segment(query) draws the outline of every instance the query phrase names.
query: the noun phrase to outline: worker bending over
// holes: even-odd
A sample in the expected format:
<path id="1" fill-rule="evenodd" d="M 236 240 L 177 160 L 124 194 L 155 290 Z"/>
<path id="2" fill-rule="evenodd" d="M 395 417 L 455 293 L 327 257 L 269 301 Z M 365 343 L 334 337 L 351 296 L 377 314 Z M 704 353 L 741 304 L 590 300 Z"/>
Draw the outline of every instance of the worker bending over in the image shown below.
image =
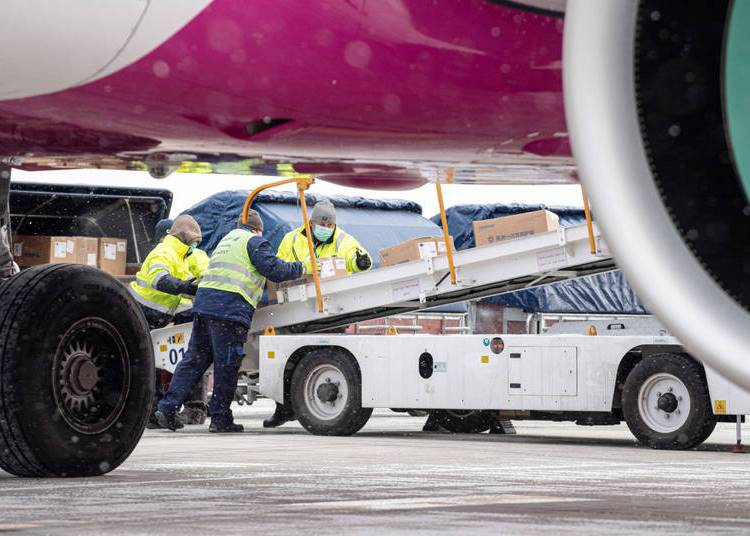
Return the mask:
<path id="1" fill-rule="evenodd" d="M 167 394 L 159 403 L 155 416 L 161 427 L 173 430 L 183 427 L 175 415 L 193 387 L 213 362 L 214 368 L 214 389 L 209 405 L 209 413 L 211 417 L 210 432 L 242 432 L 243 426 L 234 423 L 230 405 L 234 397 L 241 363 L 244 356 L 244 347 L 255 308 L 263 293 L 266 278 L 276 282 L 297 279 L 303 275 L 305 266 L 300 262 L 286 262 L 276 257 L 267 241 L 262 238 L 263 222 L 256 211 L 249 210 L 247 224 L 238 223 L 236 228 L 224 237 L 212 254 L 207 271 L 198 286 L 193 309 L 193 329 L 186 354 L 177 366 Z"/>
<path id="2" fill-rule="evenodd" d="M 206 253 L 196 247 L 202 239 L 201 229 L 195 219 L 188 215 L 181 215 L 173 221 L 166 219 L 156 223 L 154 239 L 158 243 L 146 258 L 130 287 L 130 292 L 141 306 L 151 331 L 160 328 L 171 322 L 184 323 L 191 321 L 192 297 L 197 289 L 197 283 L 206 271 L 208 260 Z M 186 406 L 189 410 L 189 423 L 197 423 L 205 420 L 205 391 L 202 384 L 197 386 Z M 155 384 L 154 411 L 158 402 L 166 391 L 171 380 L 171 374 L 157 369 Z M 147 425 L 150 428 L 159 428 L 158 424 L 152 416 Z"/>
<path id="3" fill-rule="evenodd" d="M 310 225 L 316 258 L 329 257 L 337 257 L 346 259 L 346 268 L 348 274 L 369 270 L 372 264 L 370 255 L 353 236 L 347 233 L 336 224 L 336 213 L 333 204 L 327 200 L 322 200 L 315 205 L 310 216 Z M 311 270 L 310 254 L 304 224 L 298 228 L 286 234 L 280 244 L 277 254 L 279 258 L 290 261 L 304 261 L 307 271 Z M 263 422 L 263 426 L 267 428 L 276 427 L 294 419 L 293 411 L 288 406 L 277 403 L 274 414 Z"/>
<path id="4" fill-rule="evenodd" d="M 164 237 L 147 256 L 130 287 L 131 294 L 141 306 L 151 330 L 163 327 L 174 320 L 176 315 L 190 308 L 193 304 L 184 296 L 193 296 L 197 289 L 196 281 L 205 273 L 205 253 L 196 249 L 202 238 L 200 228 L 195 219 L 188 215 L 181 215 L 176 218 Z"/>

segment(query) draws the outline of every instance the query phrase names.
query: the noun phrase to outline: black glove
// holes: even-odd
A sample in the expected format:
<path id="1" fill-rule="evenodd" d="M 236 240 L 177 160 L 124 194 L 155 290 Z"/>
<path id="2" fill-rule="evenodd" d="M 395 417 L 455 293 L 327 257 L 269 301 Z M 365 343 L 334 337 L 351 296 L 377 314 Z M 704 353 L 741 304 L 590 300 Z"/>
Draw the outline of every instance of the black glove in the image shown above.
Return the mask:
<path id="1" fill-rule="evenodd" d="M 365 252 L 361 252 L 358 248 L 356 251 L 356 265 L 359 270 L 363 271 L 367 270 L 371 267 L 372 263 L 370 256 Z"/>
<path id="2" fill-rule="evenodd" d="M 195 296 L 198 288 L 197 284 L 192 280 L 190 281 L 185 281 L 182 285 L 180 290 L 180 294 L 191 296 Z"/>

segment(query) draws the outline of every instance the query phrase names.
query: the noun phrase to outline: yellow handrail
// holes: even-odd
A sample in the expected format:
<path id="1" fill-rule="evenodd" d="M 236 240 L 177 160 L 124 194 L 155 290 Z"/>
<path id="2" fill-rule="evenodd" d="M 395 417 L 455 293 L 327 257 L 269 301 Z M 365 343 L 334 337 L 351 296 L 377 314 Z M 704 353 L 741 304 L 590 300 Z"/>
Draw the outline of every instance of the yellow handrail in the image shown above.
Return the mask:
<path id="1" fill-rule="evenodd" d="M 589 203 L 588 199 L 584 191 L 582 185 L 581 190 L 583 200 L 583 204 L 586 222 L 589 241 L 590 251 L 592 255 L 596 255 L 596 247 L 594 234 L 593 230 L 592 219 Z"/>
<path id="2" fill-rule="evenodd" d="M 257 195 L 264 190 L 274 187 L 286 184 L 296 183 L 300 201 L 307 239 L 310 257 L 311 267 L 316 294 L 316 301 L 318 312 L 323 313 L 324 307 L 322 293 L 320 286 L 320 280 L 318 272 L 314 246 L 312 240 L 311 232 L 306 202 L 304 193 L 314 182 L 314 178 L 310 177 L 298 177 L 274 182 L 259 186 L 252 191 L 244 203 L 242 214 L 242 220 L 243 224 L 247 224 L 248 212 L 252 203 Z"/>
<path id="3" fill-rule="evenodd" d="M 250 207 L 256 196 L 261 192 L 267 189 L 287 184 L 295 183 L 299 186 L 302 182 L 306 184 L 305 189 L 309 188 L 314 183 L 314 179 L 310 177 L 297 177 L 295 178 L 286 179 L 262 185 L 254 189 L 249 195 L 244 204 L 242 212 L 242 220 L 243 224 L 247 224 L 247 214 Z"/>
<path id="4" fill-rule="evenodd" d="M 436 188 L 440 212 L 442 228 L 445 242 L 451 282 L 455 286 L 457 283 L 457 278 L 453 256 L 453 249 L 450 237 L 445 210 L 441 186 L 441 183 L 436 183 Z"/>

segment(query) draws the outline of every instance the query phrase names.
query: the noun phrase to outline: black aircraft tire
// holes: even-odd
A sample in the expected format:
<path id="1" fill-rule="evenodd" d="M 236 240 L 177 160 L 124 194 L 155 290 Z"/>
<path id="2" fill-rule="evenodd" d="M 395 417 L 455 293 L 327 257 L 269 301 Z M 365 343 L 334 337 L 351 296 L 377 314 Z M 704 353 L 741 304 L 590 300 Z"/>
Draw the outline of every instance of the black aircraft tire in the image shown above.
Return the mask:
<path id="1" fill-rule="evenodd" d="M 311 351 L 297 366 L 292 377 L 291 390 L 294 413 L 299 421 L 306 430 L 317 435 L 347 436 L 356 433 L 366 424 L 372 414 L 372 408 L 364 408 L 361 404 L 361 375 L 354 359 L 341 350 L 334 348 L 320 348 Z M 332 398 L 331 402 L 325 402 L 326 396 Z"/>
<path id="2" fill-rule="evenodd" d="M 106 273 L 85 266 L 60 264 L 33 267 L 9 279 L 0 286 L 0 469 L 19 476 L 89 476 L 103 474 L 119 466 L 130 454 L 140 439 L 149 415 L 154 387 L 154 363 L 149 330 L 140 308 L 123 285 Z"/>
<path id="3" fill-rule="evenodd" d="M 710 397 L 703 369 L 696 361 L 687 356 L 673 353 L 655 354 L 640 361 L 629 374 L 624 385 L 622 397 L 623 414 L 628 427 L 641 444 L 657 449 L 690 449 L 700 444 L 708 438 L 715 428 L 716 420 L 712 410 Z M 660 395 L 672 398 L 672 405 L 665 410 L 659 407 Z"/>
<path id="4" fill-rule="evenodd" d="M 432 410 L 430 413 L 433 420 L 441 427 L 453 433 L 480 433 L 489 430 L 497 417 L 497 411 L 477 410 Z"/>

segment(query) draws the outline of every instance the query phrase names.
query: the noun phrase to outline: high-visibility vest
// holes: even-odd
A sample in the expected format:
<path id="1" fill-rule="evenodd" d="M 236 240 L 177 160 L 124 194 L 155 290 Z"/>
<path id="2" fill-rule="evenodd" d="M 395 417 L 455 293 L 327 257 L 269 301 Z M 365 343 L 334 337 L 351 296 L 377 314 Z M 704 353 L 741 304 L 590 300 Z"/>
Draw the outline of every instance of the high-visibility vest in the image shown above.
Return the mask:
<path id="1" fill-rule="evenodd" d="M 130 285 L 131 294 L 140 304 L 165 314 L 172 315 L 177 311 L 181 303 L 181 297 L 156 290 L 156 285 L 160 279 L 166 275 L 170 275 L 179 279 L 187 280 L 192 277 L 188 264 L 184 259 L 189 247 L 173 236 L 167 235 L 162 242 L 155 247 L 146 258 L 134 281 Z"/>
<path id="2" fill-rule="evenodd" d="M 252 233 L 244 229 L 235 229 L 225 236 L 218 245 L 211 256 L 208 268 L 199 284 L 199 288 L 207 288 L 231 292 L 241 295 L 251 306 L 255 307 L 262 296 L 266 278 L 260 274 L 250 261 L 247 249 L 248 240 L 253 237 Z"/>
<path id="3" fill-rule="evenodd" d="M 340 257 L 346 259 L 346 268 L 348 273 L 353 273 L 361 271 L 356 264 L 356 250 L 367 253 L 357 240 L 337 226 L 331 241 L 323 244 L 318 244 L 315 249 L 316 258 L 331 257 Z M 283 260 L 290 262 L 297 261 L 304 262 L 308 274 L 310 270 L 309 248 L 306 236 L 303 233 L 304 225 L 287 233 L 280 244 L 276 255 Z"/>

